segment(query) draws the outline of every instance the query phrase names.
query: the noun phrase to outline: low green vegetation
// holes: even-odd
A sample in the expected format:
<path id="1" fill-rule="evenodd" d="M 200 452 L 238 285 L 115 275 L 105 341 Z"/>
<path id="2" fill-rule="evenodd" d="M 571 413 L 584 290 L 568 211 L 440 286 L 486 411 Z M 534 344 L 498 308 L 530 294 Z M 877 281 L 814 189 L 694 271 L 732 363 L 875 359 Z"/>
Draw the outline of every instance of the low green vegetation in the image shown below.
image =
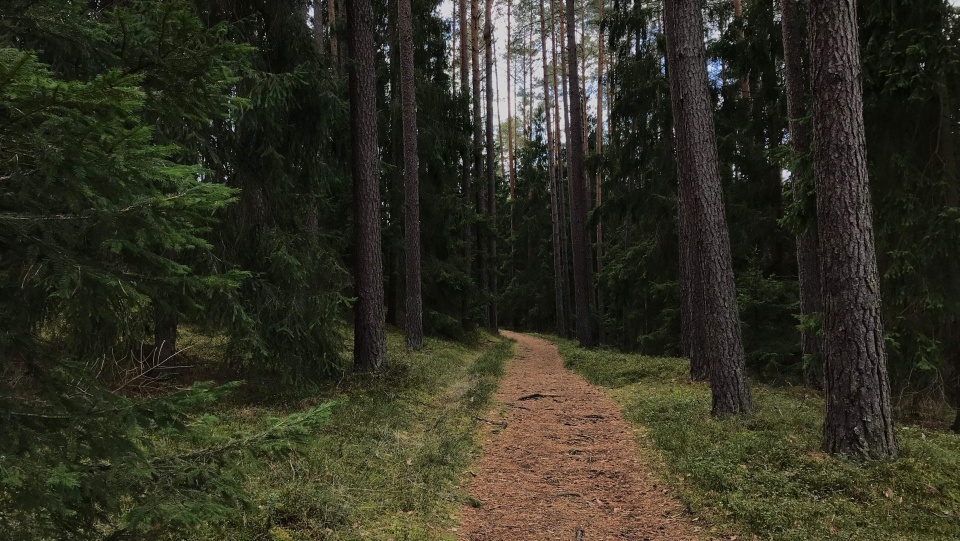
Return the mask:
<path id="1" fill-rule="evenodd" d="M 300 441 L 294 453 L 282 453 L 273 458 L 240 460 L 235 474 L 243 477 L 242 488 L 249 503 L 226 523 L 208 523 L 190 535 L 193 540 L 248 540 L 449 539 L 458 509 L 466 497 L 459 487 L 460 475 L 467 469 L 476 445 L 476 418 L 487 405 L 512 351 L 512 343 L 484 335 L 481 343 L 474 346 L 428 339 L 424 351 L 406 353 L 401 333 L 389 333 L 388 342 L 391 364 L 387 372 L 378 376 L 350 376 L 326 388 L 278 398 L 267 403 L 240 397 L 217 404 L 211 430 L 228 433 L 264 431 L 276 420 L 330 401 L 336 403 L 328 422 Z M 170 539 L 182 537 L 171 533 Z"/>
<path id="2" fill-rule="evenodd" d="M 640 427 L 646 436 L 641 443 L 661 457 L 664 476 L 692 511 L 716 524 L 718 530 L 733 530 L 767 539 L 786 540 L 858 539 L 869 540 L 931 540 L 960 539 L 960 435 L 900 423 L 897 432 L 902 450 L 899 460 L 860 463 L 820 453 L 823 401 L 818 393 L 799 387 L 781 388 L 753 385 L 756 413 L 752 417 L 716 419 L 710 416 L 710 392 L 707 384 L 691 384 L 687 377 L 688 364 L 685 360 L 620 354 L 602 350 L 584 351 L 568 341 L 557 341 L 566 365 L 596 384 L 607 387 L 629 421 Z"/>

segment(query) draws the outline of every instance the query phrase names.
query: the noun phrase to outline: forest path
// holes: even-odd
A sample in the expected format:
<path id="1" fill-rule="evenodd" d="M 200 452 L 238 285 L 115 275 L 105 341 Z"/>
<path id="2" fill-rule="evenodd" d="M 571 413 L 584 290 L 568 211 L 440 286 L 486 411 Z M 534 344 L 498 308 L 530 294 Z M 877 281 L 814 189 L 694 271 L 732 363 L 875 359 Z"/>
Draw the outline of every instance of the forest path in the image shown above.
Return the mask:
<path id="1" fill-rule="evenodd" d="M 475 467 L 469 494 L 481 503 L 479 507 L 464 506 L 458 539 L 471 541 L 582 540 L 699 540 L 698 531 L 670 492 L 662 486 L 650 467 L 641 463 L 631 427 L 623 419 L 617 406 L 603 391 L 564 367 L 555 345 L 527 335 L 503 331 L 503 335 L 517 341 L 516 355 L 508 365 L 496 397 L 497 403 L 487 418 L 491 431 L 485 436 L 483 457 Z"/>

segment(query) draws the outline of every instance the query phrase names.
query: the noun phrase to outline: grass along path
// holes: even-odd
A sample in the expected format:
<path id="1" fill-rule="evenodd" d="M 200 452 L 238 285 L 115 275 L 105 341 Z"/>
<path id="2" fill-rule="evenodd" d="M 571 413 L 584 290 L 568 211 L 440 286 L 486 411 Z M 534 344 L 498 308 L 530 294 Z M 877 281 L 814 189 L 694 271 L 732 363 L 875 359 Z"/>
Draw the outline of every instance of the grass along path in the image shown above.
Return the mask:
<path id="1" fill-rule="evenodd" d="M 462 472 L 468 468 L 477 444 L 478 415 L 485 410 L 514 344 L 485 334 L 478 347 L 429 339 L 421 352 L 406 353 L 401 333 L 388 334 L 391 367 L 383 376 L 352 376 L 334 387 L 273 405 L 225 404 L 216 414 L 216 428 L 225 432 L 270 425 L 271 420 L 331 400 L 339 402 L 327 424 L 298 446 L 298 453 L 278 455 L 275 460 L 241 463 L 245 490 L 254 501 L 254 506 L 232 522 L 198 531 L 192 539 L 249 541 L 330 540 L 419 540 L 449 539 L 464 495 L 459 486 Z"/>
<path id="2" fill-rule="evenodd" d="M 818 394 L 803 388 L 777 388 L 753 384 L 756 414 L 748 419 L 714 419 L 709 415 L 710 393 L 708 385 L 688 383 L 688 361 L 579 349 L 572 342 L 550 338 L 557 342 L 566 365 L 596 384 L 606 387 L 627 418 L 646 434 L 641 444 L 661 456 L 663 473 L 692 510 L 724 528 L 732 528 L 744 534 L 777 541 L 838 540 L 935 540 L 960 539 L 960 435 L 900 424 L 897 431 L 902 450 L 900 460 L 858 463 L 820 453 L 823 401 Z"/>

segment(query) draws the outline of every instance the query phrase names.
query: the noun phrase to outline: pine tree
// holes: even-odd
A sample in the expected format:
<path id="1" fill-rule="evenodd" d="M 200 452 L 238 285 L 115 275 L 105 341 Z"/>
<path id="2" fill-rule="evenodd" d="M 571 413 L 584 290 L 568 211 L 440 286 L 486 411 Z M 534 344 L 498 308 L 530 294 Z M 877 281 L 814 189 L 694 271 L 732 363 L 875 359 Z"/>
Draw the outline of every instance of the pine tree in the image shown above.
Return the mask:
<path id="1" fill-rule="evenodd" d="M 420 350 L 423 346 L 423 333 L 421 287 L 421 263 L 419 165 L 417 142 L 417 114 L 414 60 L 413 26 L 410 0 L 398 0 L 398 23 L 401 63 L 401 86 L 403 115 L 403 150 L 405 203 L 406 295 L 405 335 L 407 348 L 411 350 Z"/>
<path id="2" fill-rule="evenodd" d="M 350 72 L 350 104 L 353 150 L 353 173 L 355 213 L 354 230 L 356 257 L 354 268 L 356 290 L 354 342 L 354 366 L 357 371 L 374 372 L 382 370 L 386 363 L 386 349 L 380 219 L 379 164 L 377 138 L 375 56 L 373 37 L 373 10 L 369 0 L 348 1 L 348 20 L 351 63 Z"/>
<path id="3" fill-rule="evenodd" d="M 590 234 L 587 228 L 587 209 L 589 205 L 587 196 L 586 175 L 583 165 L 584 151 L 583 129 L 584 123 L 577 53 L 577 45 L 575 27 L 576 21 L 573 0 L 567 0 L 567 59 L 570 65 L 568 82 L 570 91 L 570 108 L 566 110 L 570 120 L 570 143 L 567 147 L 567 155 L 570 171 L 570 228 L 572 232 L 573 248 L 573 288 L 577 313 L 577 338 L 583 347 L 594 346 L 593 297 L 593 251 L 590 245 Z"/>
<path id="4" fill-rule="evenodd" d="M 704 313 L 699 322 L 704 327 L 696 334 L 703 341 L 690 347 L 697 352 L 700 347 L 709 367 L 714 414 L 749 414 L 752 410 L 752 403 L 746 379 L 735 288 L 719 173 L 712 107 L 708 94 L 705 52 L 703 42 L 703 18 L 697 0 L 666 0 L 664 16 L 667 39 L 668 70 L 673 108 L 677 155 L 682 227 L 687 245 L 681 249 L 696 249 L 699 259 L 695 264 L 692 256 L 686 260 L 697 270 L 686 277 L 694 280 L 690 290 L 697 301 L 702 302 Z"/>
<path id="5" fill-rule="evenodd" d="M 479 6 L 479 0 L 470 0 L 470 16 L 471 20 L 470 33 L 471 74 L 472 92 L 473 159 L 472 170 L 477 181 L 475 188 L 475 205 L 476 213 L 481 219 L 485 218 L 487 202 L 486 190 L 482 173 L 484 169 L 483 152 L 484 141 L 483 137 L 481 103 L 480 48 L 479 44 L 481 16 Z M 478 283 L 484 299 L 488 298 L 490 290 L 489 276 L 489 269 L 488 238 L 482 221 L 478 221 L 476 228 L 476 244 L 479 253 L 478 262 Z M 483 314 L 484 326 L 488 328 L 490 324 L 489 311 L 484 309 Z"/>
<path id="6" fill-rule="evenodd" d="M 571 226 L 572 235 L 574 285 L 578 339 L 582 347 L 590 347 L 595 346 L 593 325 L 593 297 L 594 289 L 593 280 L 592 249 L 590 245 L 590 237 L 587 227 L 588 200 L 584 162 L 584 145 L 583 132 L 584 124 L 576 39 L 574 0 L 566 0 L 567 36 L 569 71 L 568 82 L 569 86 L 570 104 L 566 114 L 570 117 L 570 136 L 567 148 L 569 167 Z"/>
<path id="7" fill-rule="evenodd" d="M 494 94 L 493 85 L 494 81 L 493 70 L 493 39 L 492 0 L 485 0 L 485 23 L 484 27 L 486 96 L 486 179 L 487 183 L 486 194 L 486 219 L 489 230 L 487 234 L 488 238 L 487 256 L 490 260 L 487 271 L 489 275 L 488 328 L 491 332 L 498 332 L 498 275 L 497 252 L 495 158 L 493 127 L 493 116 L 494 112 L 493 103 Z"/>
<path id="8" fill-rule="evenodd" d="M 873 235 L 872 215 L 867 171 L 859 47 L 855 0 L 838 2 L 811 0 L 809 7 L 810 50 L 813 100 L 814 161 L 820 252 L 820 265 L 824 296 L 824 353 L 826 373 L 826 412 L 823 447 L 826 452 L 873 458 L 894 457 L 898 451 L 893 425 L 880 306 L 879 283 Z"/>
<path id="9" fill-rule="evenodd" d="M 782 4 L 782 15 L 781 20 L 785 62 L 785 78 L 788 114 L 790 125 L 790 144 L 795 165 L 792 175 L 792 188 L 795 205 L 806 208 L 812 182 L 810 177 L 809 158 L 811 146 L 810 124 L 807 120 L 809 112 L 809 78 L 808 63 L 805 58 L 804 11 L 800 0 L 785 0 Z M 821 284 L 819 270 L 818 242 L 815 225 L 804 224 L 796 239 L 801 314 L 808 322 L 822 311 Z M 802 348 L 805 358 L 805 376 L 807 384 L 817 388 L 822 387 L 822 371 L 818 370 L 821 352 L 821 340 L 815 331 L 808 328 L 802 332 Z"/>

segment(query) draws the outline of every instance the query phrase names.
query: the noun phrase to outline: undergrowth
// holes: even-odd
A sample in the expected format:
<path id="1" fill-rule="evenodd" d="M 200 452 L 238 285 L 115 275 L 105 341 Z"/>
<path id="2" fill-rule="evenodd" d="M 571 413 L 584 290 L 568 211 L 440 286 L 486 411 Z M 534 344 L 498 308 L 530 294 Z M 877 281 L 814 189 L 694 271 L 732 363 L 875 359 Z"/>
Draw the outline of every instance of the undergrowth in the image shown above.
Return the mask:
<path id="1" fill-rule="evenodd" d="M 486 337 L 476 346 L 428 339 L 422 352 L 406 353 L 400 333 L 390 333 L 388 340 L 390 367 L 386 374 L 375 376 L 350 375 L 335 386 L 259 403 L 245 396 L 218 406 L 213 430 L 232 432 L 241 428 L 252 432 L 280 417 L 331 401 L 337 403 L 328 422 L 299 444 L 297 453 L 280 455 L 274 459 L 241 461 L 237 474 L 244 476 L 243 487 L 253 504 L 228 523 L 209 524 L 194 533 L 193 540 L 346 540 L 363 539 L 424 540 L 449 538 L 460 504 L 467 498 L 457 483 L 476 447 L 476 415 L 487 406 L 512 350 L 512 342 Z"/>
<path id="2" fill-rule="evenodd" d="M 777 388 L 753 384 L 756 413 L 748 419 L 710 417 L 710 392 L 707 384 L 687 382 L 688 361 L 581 349 L 572 342 L 555 339 L 567 366 L 585 376 L 591 382 L 608 388 L 629 421 L 640 427 L 647 437 L 640 443 L 662 457 L 663 475 L 692 510 L 716 525 L 715 531 L 732 529 L 762 539 L 787 540 L 933 540 L 960 539 L 960 435 L 900 424 L 897 433 L 902 451 L 898 461 L 854 462 L 820 453 L 823 401 L 819 394 L 802 388 Z"/>

